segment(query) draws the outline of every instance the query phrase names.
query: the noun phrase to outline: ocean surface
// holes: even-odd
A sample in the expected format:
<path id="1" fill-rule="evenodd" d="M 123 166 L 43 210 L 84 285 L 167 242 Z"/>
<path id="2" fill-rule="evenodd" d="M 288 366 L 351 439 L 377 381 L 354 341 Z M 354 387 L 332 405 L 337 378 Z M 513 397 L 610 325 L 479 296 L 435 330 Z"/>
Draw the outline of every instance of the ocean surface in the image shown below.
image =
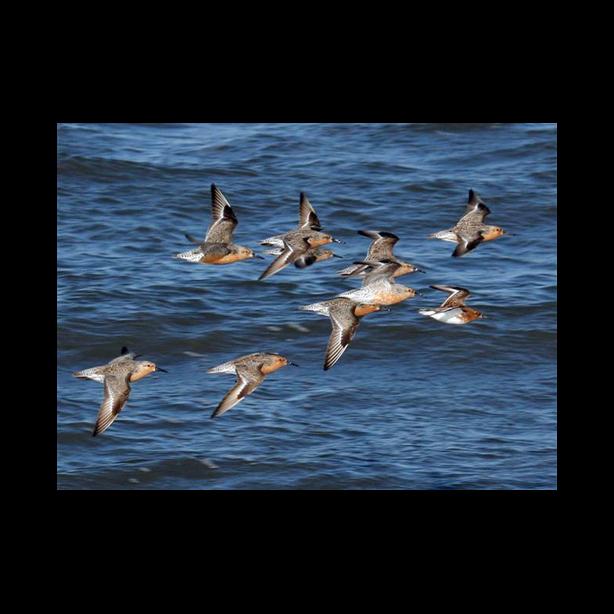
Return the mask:
<path id="1" fill-rule="evenodd" d="M 63 124 L 57 127 L 57 488 L 69 489 L 557 489 L 557 126 L 550 124 Z M 210 222 L 210 183 L 221 187 L 238 217 L 235 242 L 263 252 L 257 241 L 297 226 L 299 192 L 305 190 L 325 229 L 346 243 L 331 246 L 344 259 L 332 259 L 301 270 L 291 266 L 263 282 L 256 281 L 272 256 L 217 267 L 176 260 L 173 254 L 190 249 L 184 231 L 202 238 Z M 364 318 L 349 349 L 329 372 L 321 369 L 330 329 L 329 319 L 297 308 L 359 286 L 361 281 L 339 277 L 338 270 L 365 256 L 370 241 L 356 233 L 361 229 L 387 230 L 400 236 L 394 253 L 427 270 L 397 280 L 425 294 Z M 129 401 L 111 428 L 96 438 L 90 436 L 103 395 L 102 384 L 72 377 L 72 371 L 103 364 L 118 356 L 123 345 L 166 369 L 133 384 Z M 214 421 L 208 416 L 235 381 L 232 375 L 206 373 L 209 367 L 258 350 L 282 353 L 301 367 L 278 370 L 240 404 Z M 469 187 L 477 191 L 492 211 L 486 222 L 504 227 L 510 234 L 484 244 L 460 259 L 450 257 L 455 244 L 426 238 L 430 233 L 451 227 L 464 212 Z M 417 313 L 419 308 L 439 305 L 445 295 L 429 284 L 456 284 L 472 291 L 468 303 L 488 316 L 464 326 L 445 325 Z"/>

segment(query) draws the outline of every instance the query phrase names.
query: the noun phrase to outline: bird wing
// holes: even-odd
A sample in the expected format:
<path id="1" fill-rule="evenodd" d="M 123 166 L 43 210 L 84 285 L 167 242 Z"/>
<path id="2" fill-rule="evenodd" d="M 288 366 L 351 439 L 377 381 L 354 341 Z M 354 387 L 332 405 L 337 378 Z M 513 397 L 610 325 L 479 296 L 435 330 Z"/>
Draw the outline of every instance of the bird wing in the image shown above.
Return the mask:
<path id="1" fill-rule="evenodd" d="M 490 209 L 486 205 L 477 192 L 469 190 L 468 200 L 464 216 L 460 219 L 466 219 L 468 215 L 469 217 L 478 219 L 481 223 L 487 215 L 491 213 Z"/>
<path id="2" fill-rule="evenodd" d="M 126 403 L 130 393 L 129 377 L 130 373 L 124 376 L 109 375 L 105 377 L 104 384 L 104 398 L 98 413 L 96 423 L 92 435 L 95 436 L 105 431 L 114 421 Z"/>
<path id="3" fill-rule="evenodd" d="M 338 361 L 349 345 L 354 335 L 359 323 L 359 319 L 354 316 L 350 319 L 343 321 L 338 318 L 335 314 L 331 312 L 330 317 L 332 325 L 332 329 L 326 349 L 324 365 L 324 370 L 328 370 Z"/>
<path id="4" fill-rule="evenodd" d="M 296 267 L 301 269 L 311 265 L 317 261 L 317 257 L 316 252 L 317 250 L 312 249 L 307 251 L 303 255 L 298 257 L 294 262 L 294 264 Z"/>
<path id="5" fill-rule="evenodd" d="M 304 229 L 321 230 L 321 225 L 319 220 L 313 207 L 305 194 L 301 191 L 300 195 L 299 214 L 299 228 Z"/>
<path id="6" fill-rule="evenodd" d="M 212 208 L 212 223 L 207 232 L 205 238 L 205 242 L 231 243 L 232 239 L 232 235 L 236 226 L 238 221 L 229 203 L 219 188 L 214 184 L 211 185 Z"/>
<path id="7" fill-rule="evenodd" d="M 366 273 L 363 279 L 363 287 L 381 279 L 390 279 L 391 281 L 394 272 L 400 265 L 394 261 L 388 260 L 382 260 L 384 261 L 372 262 L 363 262 L 359 264 L 368 264 L 370 268 L 366 270 Z"/>
<path id="8" fill-rule="evenodd" d="M 393 248 L 400 238 L 392 233 L 381 231 L 358 231 L 358 233 L 372 239 L 372 243 L 369 247 L 366 259 L 364 260 L 380 260 L 384 258 L 388 258 L 392 256 Z"/>
<path id="9" fill-rule="evenodd" d="M 305 240 L 305 249 L 303 250 L 298 249 L 291 244 L 284 240 L 284 248 L 280 255 L 274 260 L 271 263 L 258 279 L 263 280 L 275 274 L 291 263 L 308 249 L 308 245 Z"/>
<path id="10" fill-rule="evenodd" d="M 469 290 L 459 287 L 439 285 L 431 285 L 432 288 L 449 293 L 449 295 L 440 306 L 440 309 L 458 307 L 464 305 L 466 298 L 470 296 Z"/>
<path id="11" fill-rule="evenodd" d="M 482 242 L 483 240 L 481 233 L 469 236 L 465 234 L 456 232 L 460 240 L 456 248 L 452 254 L 453 257 L 459 257 L 472 250 L 476 248 L 478 244 Z"/>
<path id="12" fill-rule="evenodd" d="M 117 357 L 110 361 L 108 364 L 115 364 L 127 360 L 133 360 L 137 356 L 136 353 L 128 351 L 128 348 L 124 346 L 121 349 L 121 354 Z"/>
<path id="13" fill-rule="evenodd" d="M 236 405 L 244 398 L 253 392 L 262 381 L 263 377 L 259 369 L 249 369 L 244 366 L 237 366 L 236 370 L 237 378 L 236 384 L 229 390 L 212 414 L 211 419 L 221 415 Z"/>

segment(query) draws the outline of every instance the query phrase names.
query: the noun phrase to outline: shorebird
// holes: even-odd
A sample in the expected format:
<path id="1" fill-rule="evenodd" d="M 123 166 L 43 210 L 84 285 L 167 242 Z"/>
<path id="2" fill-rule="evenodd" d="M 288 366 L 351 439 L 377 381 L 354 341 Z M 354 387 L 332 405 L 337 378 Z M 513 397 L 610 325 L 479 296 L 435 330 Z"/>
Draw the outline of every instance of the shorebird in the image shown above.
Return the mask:
<path id="1" fill-rule="evenodd" d="M 254 253 L 252 249 L 232 243 L 232 236 L 238 221 L 228 201 L 220 190 L 215 184 L 211 184 L 212 222 L 202 242 L 188 234 L 185 235 L 188 240 L 198 245 L 196 249 L 176 254 L 176 258 L 198 263 L 222 265 L 250 258 L 263 258 Z"/>
<path id="2" fill-rule="evenodd" d="M 465 306 L 465 299 L 470 296 L 470 292 L 466 289 L 459 287 L 436 285 L 432 285 L 431 288 L 449 293 L 449 295 L 438 308 L 432 309 L 419 309 L 420 314 L 431 317 L 439 321 L 449 324 L 465 324 L 475 319 L 485 317 L 482 313 L 472 308 Z"/>
<path id="3" fill-rule="evenodd" d="M 208 373 L 232 373 L 237 375 L 237 383 L 224 397 L 212 414 L 211 419 L 221 415 L 233 407 L 250 394 L 259 386 L 267 375 L 287 365 L 298 366 L 279 354 L 259 352 L 234 359 L 208 369 Z"/>
<path id="4" fill-rule="evenodd" d="M 112 360 L 105 365 L 74 372 L 73 376 L 84 379 L 90 379 L 104 384 L 104 398 L 100 408 L 92 435 L 95 436 L 105 431 L 115 420 L 127 401 L 131 390 L 130 383 L 139 380 L 157 370 L 167 373 L 167 371 L 148 361 L 136 361 L 137 355 L 128 351 L 127 347 L 122 347 L 120 356 Z"/>
<path id="5" fill-rule="evenodd" d="M 484 220 L 491 211 L 476 192 L 469 190 L 468 202 L 465 213 L 455 226 L 447 230 L 434 233 L 428 237 L 457 243 L 458 245 L 451 256 L 459 257 L 474 249 L 482 242 L 493 240 L 507 233 L 501 227 L 484 224 Z"/>
<path id="6" fill-rule="evenodd" d="M 345 292 L 337 296 L 349 298 L 356 302 L 366 304 L 390 305 L 401 302 L 418 294 L 415 290 L 409 287 L 396 283 L 393 278 L 394 271 L 400 266 L 397 262 L 387 259 L 376 263 L 358 262 L 355 264 L 367 264 L 372 270 L 368 271 L 364 277 L 362 287 L 357 289 Z"/>
<path id="7" fill-rule="evenodd" d="M 313 249 L 331 242 L 342 243 L 337 239 L 333 238 L 330 234 L 322 232 L 322 226 L 313 208 L 306 195 L 301 191 L 299 206 L 299 223 L 296 229 L 285 233 L 267 238 L 260 242 L 263 245 L 272 246 L 282 249 L 278 256 L 260 276 L 259 280 L 265 279 L 280 271 L 288 265 L 300 260 L 299 268 L 303 268 L 317 261 L 317 257 L 313 259 Z"/>
<path id="8" fill-rule="evenodd" d="M 309 248 L 303 255 L 294 260 L 294 265 L 298 268 L 304 268 L 316 262 L 329 259 L 333 257 L 338 258 L 342 257 L 332 252 L 332 250 L 319 248 Z M 278 256 L 282 255 L 284 251 L 284 247 L 278 247 L 269 250 L 265 250 L 264 253 Z"/>
<path id="9" fill-rule="evenodd" d="M 364 259 L 365 263 L 371 262 L 375 263 L 382 260 L 391 260 L 401 265 L 395 271 L 393 276 L 396 277 L 415 272 L 426 272 L 412 264 L 398 259 L 393 253 L 393 247 L 399 241 L 399 237 L 392 233 L 384 231 L 359 230 L 357 234 L 370 238 L 372 242 L 369 247 L 367 255 Z M 353 264 L 338 272 L 343 276 L 365 276 L 368 264 Z"/>
<path id="10" fill-rule="evenodd" d="M 348 298 L 338 297 L 333 299 L 300 307 L 300 310 L 311 311 L 328 316 L 332 324 L 332 330 L 326 350 L 323 369 L 328 370 L 338 361 L 349 345 L 353 338 L 361 318 L 370 313 L 381 310 L 380 305 L 358 303 Z"/>

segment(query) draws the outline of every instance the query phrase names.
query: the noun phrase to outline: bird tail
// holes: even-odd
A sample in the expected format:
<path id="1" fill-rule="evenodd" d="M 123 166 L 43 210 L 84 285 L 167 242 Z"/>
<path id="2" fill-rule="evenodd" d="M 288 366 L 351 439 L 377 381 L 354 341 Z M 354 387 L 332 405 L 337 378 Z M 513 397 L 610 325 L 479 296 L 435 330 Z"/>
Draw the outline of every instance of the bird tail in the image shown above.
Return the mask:
<path id="1" fill-rule="evenodd" d="M 346 276 L 358 276 L 368 268 L 364 265 L 358 265 L 354 264 L 345 268 L 338 272 L 339 275 Z"/>
<path id="2" fill-rule="evenodd" d="M 426 316 L 431 316 L 436 313 L 435 310 L 429 309 L 425 309 L 423 308 L 418 310 L 419 313 Z"/>
<path id="3" fill-rule="evenodd" d="M 176 258 L 181 259 L 192 262 L 199 262 L 203 256 L 202 251 L 198 250 L 192 250 L 180 253 L 175 255 Z"/>
<path id="4" fill-rule="evenodd" d="M 229 361 L 208 369 L 207 372 L 210 373 L 235 373 L 236 368 L 232 361 Z"/>
<path id="5" fill-rule="evenodd" d="M 318 303 L 314 303 L 299 307 L 299 309 L 307 311 L 311 311 L 323 314 L 328 315 L 328 311 L 329 309 L 327 304 L 320 302 Z"/>

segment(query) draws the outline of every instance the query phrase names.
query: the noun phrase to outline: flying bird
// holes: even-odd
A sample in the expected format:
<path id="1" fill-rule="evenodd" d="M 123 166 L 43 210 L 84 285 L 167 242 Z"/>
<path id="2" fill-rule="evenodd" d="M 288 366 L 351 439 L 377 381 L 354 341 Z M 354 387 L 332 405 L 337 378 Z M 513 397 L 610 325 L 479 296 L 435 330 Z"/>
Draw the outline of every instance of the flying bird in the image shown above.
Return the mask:
<path id="1" fill-rule="evenodd" d="M 137 381 L 157 370 L 167 373 L 167 371 L 148 361 L 136 361 L 137 355 L 128 351 L 127 347 L 122 347 L 120 356 L 112 360 L 105 365 L 90 368 L 80 371 L 74 372 L 73 376 L 83 379 L 90 379 L 104 384 L 104 398 L 100 408 L 92 435 L 95 436 L 105 431 L 115 420 L 126 403 L 131 390 L 130 383 Z"/>
<path id="2" fill-rule="evenodd" d="M 476 192 L 470 189 L 465 213 L 455 226 L 447 230 L 437 232 L 427 237 L 457 243 L 457 246 L 451 256 L 459 257 L 476 248 L 480 243 L 496 239 L 506 233 L 501 227 L 484 224 L 484 220 L 491 212 L 484 202 Z"/>

